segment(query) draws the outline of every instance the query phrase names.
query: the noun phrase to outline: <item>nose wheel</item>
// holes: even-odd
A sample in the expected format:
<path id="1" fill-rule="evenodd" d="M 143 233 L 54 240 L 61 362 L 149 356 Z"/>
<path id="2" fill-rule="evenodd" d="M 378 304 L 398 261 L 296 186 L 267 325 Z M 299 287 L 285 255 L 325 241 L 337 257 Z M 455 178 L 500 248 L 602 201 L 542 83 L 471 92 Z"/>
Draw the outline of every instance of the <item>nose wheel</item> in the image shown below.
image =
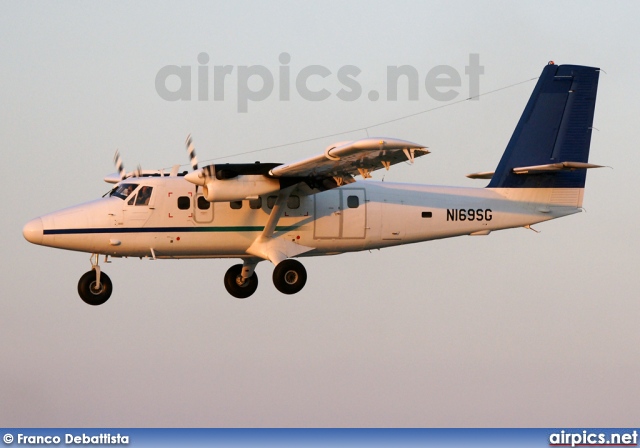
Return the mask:
<path id="1" fill-rule="evenodd" d="M 95 306 L 105 303 L 110 297 L 113 289 L 111 279 L 104 273 L 100 273 L 100 277 L 98 281 L 96 268 L 85 273 L 80 279 L 78 283 L 78 292 L 82 300 L 87 304 Z"/>

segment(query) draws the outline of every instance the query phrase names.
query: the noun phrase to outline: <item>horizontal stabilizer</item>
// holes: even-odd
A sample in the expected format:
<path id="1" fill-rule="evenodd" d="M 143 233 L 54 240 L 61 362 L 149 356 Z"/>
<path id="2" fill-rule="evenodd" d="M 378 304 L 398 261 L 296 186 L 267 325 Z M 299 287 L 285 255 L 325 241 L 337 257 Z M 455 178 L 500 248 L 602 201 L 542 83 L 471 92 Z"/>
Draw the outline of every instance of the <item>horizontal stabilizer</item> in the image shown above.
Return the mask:
<path id="1" fill-rule="evenodd" d="M 562 162 L 558 163 L 513 168 L 514 174 L 527 174 L 546 173 L 560 171 L 572 171 L 580 169 L 600 168 L 604 166 L 581 162 Z"/>
<path id="2" fill-rule="evenodd" d="M 496 172 L 491 171 L 489 172 L 482 172 L 474 173 L 466 175 L 467 178 L 474 179 L 491 179 L 495 173 Z"/>

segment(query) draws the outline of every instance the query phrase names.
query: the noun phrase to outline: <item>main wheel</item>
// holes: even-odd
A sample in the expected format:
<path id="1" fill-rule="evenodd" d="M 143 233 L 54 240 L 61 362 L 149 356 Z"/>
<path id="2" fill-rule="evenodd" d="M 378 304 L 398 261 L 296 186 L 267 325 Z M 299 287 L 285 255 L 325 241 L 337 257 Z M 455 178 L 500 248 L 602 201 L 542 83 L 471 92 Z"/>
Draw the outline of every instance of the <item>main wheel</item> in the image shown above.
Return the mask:
<path id="1" fill-rule="evenodd" d="M 278 264 L 273 271 L 273 281 L 276 288 L 281 292 L 285 294 L 294 294 L 300 291 L 304 286 L 306 284 L 307 276 L 306 270 L 302 264 L 296 260 L 292 259 L 286 259 Z"/>
<path id="2" fill-rule="evenodd" d="M 96 288 L 96 270 L 92 270 L 85 273 L 80 279 L 78 283 L 78 292 L 82 300 L 87 304 L 95 306 L 103 304 L 110 298 L 113 289 L 111 279 L 103 272 L 100 273 L 100 287 Z"/>
<path id="3" fill-rule="evenodd" d="M 229 294 L 237 298 L 242 299 L 249 297 L 255 292 L 258 286 L 258 275 L 254 272 L 252 276 L 243 281 L 241 274 L 243 266 L 242 264 L 237 264 L 228 269 L 224 277 L 224 284 Z"/>

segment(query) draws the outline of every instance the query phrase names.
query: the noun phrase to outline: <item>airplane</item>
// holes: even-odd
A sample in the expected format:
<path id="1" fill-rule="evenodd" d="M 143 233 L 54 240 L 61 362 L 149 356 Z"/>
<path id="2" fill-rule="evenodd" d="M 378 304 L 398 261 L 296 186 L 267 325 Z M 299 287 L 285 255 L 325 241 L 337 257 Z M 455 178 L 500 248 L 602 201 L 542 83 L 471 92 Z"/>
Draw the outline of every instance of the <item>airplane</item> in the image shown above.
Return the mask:
<path id="1" fill-rule="evenodd" d="M 423 145 L 393 138 L 377 137 L 333 144 L 318 155 L 290 163 L 236 163 L 212 164 L 199 169 L 192 138 L 186 140 L 192 170 L 180 172 L 177 164 L 170 172 L 137 170 L 126 174 L 118 152 L 115 159 L 118 173 L 104 179 L 115 186 L 105 197 L 32 219 L 22 228 L 25 239 L 34 244 L 89 253 L 92 267 L 78 281 L 78 294 L 87 305 L 102 305 L 112 296 L 113 284 L 99 266 L 99 259 L 135 257 L 155 259 L 207 258 L 234 258 L 242 261 L 230 267 L 224 276 L 224 287 L 233 296 L 244 300 L 258 289 L 257 263 L 268 260 L 275 266 L 272 278 L 275 287 L 285 295 L 301 292 L 307 280 L 306 268 L 295 258 L 341 254 L 466 235 L 487 235 L 494 231 L 531 225 L 581 212 L 587 169 L 602 167 L 588 162 L 599 73 L 599 68 L 575 65 L 557 65 L 551 61 L 545 66 L 495 171 L 467 175 L 474 179 L 490 179 L 485 188 L 453 187 L 370 181 L 371 171 L 414 160 L 431 152 Z"/>

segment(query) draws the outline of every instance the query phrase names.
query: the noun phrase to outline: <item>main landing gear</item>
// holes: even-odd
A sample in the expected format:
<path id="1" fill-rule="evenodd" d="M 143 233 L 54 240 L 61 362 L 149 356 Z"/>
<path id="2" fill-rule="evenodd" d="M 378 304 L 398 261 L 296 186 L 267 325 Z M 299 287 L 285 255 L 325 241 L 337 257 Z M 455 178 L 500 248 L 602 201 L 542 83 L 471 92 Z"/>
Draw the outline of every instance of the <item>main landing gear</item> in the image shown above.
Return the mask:
<path id="1" fill-rule="evenodd" d="M 296 260 L 290 259 L 286 259 L 279 263 L 275 268 L 273 272 L 273 282 L 275 286 L 280 292 L 290 295 L 299 292 L 306 285 L 307 275 L 306 270 L 302 264 Z M 244 265 L 238 264 L 231 267 L 226 273 L 224 277 L 224 284 L 229 294 L 237 298 L 243 299 L 249 297 L 256 291 L 258 284 L 258 278 L 255 272 L 255 264 L 251 264 L 245 263 Z"/>
<path id="2" fill-rule="evenodd" d="M 225 287 L 230 294 L 235 297 L 241 299 L 249 297 L 256 291 L 258 284 L 258 277 L 254 270 L 255 264 L 250 268 L 244 268 L 242 264 L 237 264 L 228 269 L 224 277 L 224 283 Z"/>
<path id="3" fill-rule="evenodd" d="M 92 262 L 92 270 L 85 273 L 80 279 L 78 283 L 78 292 L 82 300 L 87 304 L 95 306 L 103 304 L 110 298 L 113 288 L 111 280 L 106 274 L 101 272 L 98 263 L 98 254 L 92 254 L 91 258 Z M 95 263 L 93 260 L 95 256 Z"/>
<path id="4" fill-rule="evenodd" d="M 290 259 L 286 259 L 278 264 L 273 271 L 273 281 L 276 288 L 282 293 L 290 295 L 299 292 L 304 286 L 306 284 L 307 276 L 306 270 L 302 264 L 296 260 Z"/>

